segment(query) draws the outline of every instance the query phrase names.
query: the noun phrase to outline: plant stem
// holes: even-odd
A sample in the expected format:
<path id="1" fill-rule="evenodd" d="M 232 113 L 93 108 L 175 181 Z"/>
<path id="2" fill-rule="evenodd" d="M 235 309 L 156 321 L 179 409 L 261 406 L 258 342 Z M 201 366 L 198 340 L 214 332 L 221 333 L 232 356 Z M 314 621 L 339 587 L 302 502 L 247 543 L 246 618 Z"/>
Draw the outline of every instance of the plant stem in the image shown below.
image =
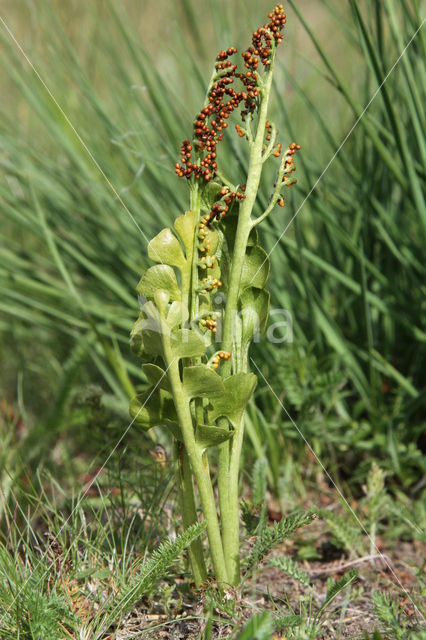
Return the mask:
<path id="1" fill-rule="evenodd" d="M 181 443 L 175 442 L 175 455 L 177 466 L 177 477 L 184 527 L 185 529 L 198 522 L 195 500 L 193 483 L 189 460 L 185 448 Z M 194 581 L 197 588 L 200 584 L 207 579 L 207 573 L 203 553 L 202 543 L 199 537 L 189 546 L 189 555 Z"/>
<path id="2" fill-rule="evenodd" d="M 262 99 L 259 114 L 256 135 L 251 145 L 248 174 L 245 193 L 246 197 L 240 207 L 225 311 L 222 346 L 223 350 L 232 352 L 233 348 L 235 319 L 238 311 L 238 303 L 241 278 L 248 240 L 252 224 L 251 217 L 259 186 L 263 164 L 262 153 L 267 117 L 268 105 L 272 82 L 274 56 L 272 56 L 271 64 L 262 89 Z M 228 441 L 222 444 L 219 451 L 219 495 L 225 558 L 230 581 L 235 585 L 240 583 L 239 542 L 238 476 L 244 425 L 243 418 L 233 438 L 230 450 Z M 231 360 L 222 364 L 222 374 L 225 378 L 230 374 Z"/>
<path id="3" fill-rule="evenodd" d="M 198 521 L 193 482 L 190 463 L 184 444 L 175 441 L 175 455 L 177 467 L 176 478 L 181 506 L 183 522 L 185 529 Z M 182 274 L 182 304 L 187 310 L 191 323 L 196 314 L 197 301 L 196 294 L 198 278 L 197 262 L 198 258 L 197 235 L 195 227 L 192 259 L 185 273 Z M 201 539 L 196 539 L 189 547 L 189 555 L 194 581 L 197 587 L 207 578 L 207 572 L 203 554 Z M 198 221 L 200 209 L 200 197 L 198 185 L 194 185 L 191 191 L 191 209 L 197 213 Z"/>
<path id="4" fill-rule="evenodd" d="M 198 185 L 196 183 L 191 190 L 191 209 L 196 215 L 197 223 L 194 232 L 194 237 L 192 261 L 190 279 L 191 277 L 191 297 L 189 313 L 191 323 L 198 314 L 198 296 L 197 292 L 198 286 L 198 221 L 200 217 L 201 196 Z"/>
<path id="5" fill-rule="evenodd" d="M 225 442 L 226 448 L 222 444 L 219 454 L 219 463 L 218 482 L 222 529 L 222 536 L 227 570 L 231 584 L 236 586 L 240 583 L 239 530 L 239 465 L 244 432 L 244 417 L 230 442 Z"/>
<path id="6" fill-rule="evenodd" d="M 233 437 L 228 441 L 226 441 L 219 446 L 218 469 L 218 490 L 223 546 L 225 557 L 226 565 L 230 580 L 233 585 L 234 583 L 230 569 L 228 548 L 229 549 L 233 546 L 230 538 L 230 530 L 226 523 L 231 517 L 231 508 L 229 500 L 230 494 L 229 490 L 230 480 L 229 474 L 230 452 L 230 448 Z"/>
<path id="7" fill-rule="evenodd" d="M 235 240 L 225 313 L 222 344 L 223 350 L 228 351 L 232 350 L 234 323 L 238 307 L 238 301 L 242 271 L 247 248 L 247 243 L 251 228 L 251 216 L 256 199 L 262 171 L 262 152 L 270 91 L 272 83 L 273 67 L 273 58 L 268 73 L 262 92 L 262 100 L 260 108 L 256 136 L 251 147 L 247 181 L 245 193 L 246 197 L 240 207 L 237 230 Z M 223 362 L 222 369 L 224 375 L 229 375 L 230 362 Z"/>
<path id="8" fill-rule="evenodd" d="M 196 480 L 202 508 L 207 522 L 207 533 L 215 574 L 219 583 L 226 583 L 228 580 L 221 535 L 213 490 L 208 467 L 203 460 L 202 451 L 196 442 L 189 400 L 181 381 L 178 360 L 174 358 L 170 343 L 170 339 L 165 328 L 162 332 L 162 337 L 165 360 L 168 366 L 168 377 L 172 392 L 175 408 L 177 413 L 185 447 L 193 474 Z"/>

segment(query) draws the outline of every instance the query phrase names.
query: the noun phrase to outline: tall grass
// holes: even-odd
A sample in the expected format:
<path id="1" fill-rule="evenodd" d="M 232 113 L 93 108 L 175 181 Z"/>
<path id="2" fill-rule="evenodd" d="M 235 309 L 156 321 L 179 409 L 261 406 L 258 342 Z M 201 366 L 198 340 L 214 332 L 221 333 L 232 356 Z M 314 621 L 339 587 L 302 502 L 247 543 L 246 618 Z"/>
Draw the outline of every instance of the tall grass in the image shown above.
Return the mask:
<path id="1" fill-rule="evenodd" d="M 399 6 L 396 2 L 347 3 L 350 10 L 342 29 L 347 37 L 347 47 L 354 50 L 355 67 L 363 82 L 356 94 L 328 55 L 320 37 L 296 3 L 289 1 L 320 56 L 332 99 L 345 102 L 353 115 L 346 131 L 353 130 L 340 150 L 340 142 L 346 140 L 345 131 L 336 132 L 336 123 L 317 110 L 311 96 L 295 84 L 301 99 L 310 100 L 311 115 L 319 120 L 332 163 L 317 185 L 321 172 L 305 143 L 305 173 L 299 189 L 307 199 L 293 224 L 293 233 L 285 234 L 275 248 L 283 226 L 277 223 L 269 231 L 273 260 L 282 265 L 280 281 L 274 278 L 273 297 L 284 305 L 290 304 L 296 321 L 297 348 L 284 359 L 272 347 L 268 354 L 270 376 L 274 378 L 277 390 L 290 390 L 293 383 L 303 397 L 293 402 L 310 437 L 349 452 L 346 458 L 355 462 L 359 450 L 373 451 L 389 459 L 389 467 L 408 485 L 415 479 L 412 467 L 421 462 L 417 449 L 424 426 L 420 409 L 424 403 L 422 359 L 426 337 L 423 307 L 425 267 L 422 259 L 424 243 L 425 195 L 424 149 L 425 145 L 425 84 L 414 81 L 425 74 L 425 43 L 419 4 L 413 1 Z M 317 400 L 310 395 L 317 385 Z"/>
<path id="2" fill-rule="evenodd" d="M 165 14 L 150 7 L 151 17 L 159 27 L 157 38 L 146 27 L 142 41 L 134 24 L 138 11 L 127 13 L 114 3 L 94 4 L 84 14 L 91 46 L 67 23 L 61 5 L 45 0 L 34 18 L 42 44 L 28 46 L 26 52 L 62 108 L 55 104 L 4 28 L 0 32 L 10 102 L 1 104 L 0 255 L 1 351 L 9 370 L 2 372 L 3 385 L 9 390 L 22 370 L 24 404 L 53 431 L 70 427 L 67 410 L 73 386 L 99 379 L 124 419 L 133 385 L 144 385 L 143 375 L 129 354 L 128 334 L 137 305 L 134 289 L 146 259 L 146 241 L 184 209 L 185 189 L 172 174 L 177 150 L 205 90 L 202 79 L 206 61 L 216 49 L 238 40 L 246 22 L 265 12 L 256 2 L 216 3 L 185 1 L 167 9 L 168 22 L 161 22 Z M 355 3 L 322 1 L 313 14 L 336 33 L 337 49 L 299 4 L 289 2 L 289 22 L 301 25 L 293 42 L 315 65 L 297 61 L 289 48 L 282 59 L 287 68 L 278 81 L 277 119 L 287 122 L 288 133 L 303 146 L 298 193 L 263 231 L 273 261 L 272 304 L 289 310 L 293 316 L 295 344 L 280 347 L 264 343 L 254 358 L 316 449 L 339 471 L 341 461 L 358 462 L 360 453 L 376 451 L 407 486 L 413 482 L 422 460 L 417 449 L 422 430 L 421 408 L 424 401 L 421 359 L 425 344 L 424 298 L 425 156 L 425 33 L 420 31 L 364 115 L 363 110 L 422 21 L 420 4 L 415 0 L 400 4 L 392 0 Z M 304 449 L 294 442 L 299 436 L 260 386 L 249 424 L 252 448 L 259 454 L 268 448 L 269 476 L 276 489 L 284 481 L 277 441 L 293 454 Z M 246 160 L 238 145 L 225 141 L 223 152 L 235 176 Z M 316 181 L 354 123 L 356 127 L 317 185 Z M 71 122 L 94 157 L 95 163 L 70 127 Z M 300 212 L 282 238 L 283 230 L 300 205 Z M 215 30 L 199 27 L 201 18 Z"/>

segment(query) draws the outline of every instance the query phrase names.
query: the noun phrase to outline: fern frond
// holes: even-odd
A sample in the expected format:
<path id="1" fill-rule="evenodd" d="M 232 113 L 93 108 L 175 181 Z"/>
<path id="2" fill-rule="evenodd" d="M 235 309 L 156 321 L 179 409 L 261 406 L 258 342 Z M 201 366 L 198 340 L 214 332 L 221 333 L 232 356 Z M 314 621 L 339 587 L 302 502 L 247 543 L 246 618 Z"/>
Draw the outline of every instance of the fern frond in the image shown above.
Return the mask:
<path id="1" fill-rule="evenodd" d="M 327 524 L 331 532 L 343 546 L 347 550 L 352 554 L 361 556 L 364 552 L 364 545 L 362 536 L 360 530 L 348 523 L 347 519 L 341 515 L 325 509 L 321 509 L 318 514 Z"/>
<path id="2" fill-rule="evenodd" d="M 161 578 L 165 577 L 170 567 L 180 555 L 193 541 L 199 537 L 206 527 L 207 522 L 193 524 L 174 540 L 168 540 L 164 542 L 153 552 L 149 558 L 144 561 L 138 573 L 133 579 L 131 585 L 121 593 L 118 599 L 108 617 L 108 624 L 114 622 L 136 604 L 143 595 L 151 590 Z"/>
<path id="3" fill-rule="evenodd" d="M 265 555 L 267 555 L 273 547 L 281 543 L 290 536 L 295 530 L 308 524 L 316 517 L 316 513 L 311 511 L 299 512 L 289 516 L 288 518 L 274 523 L 273 527 L 266 527 L 258 537 L 248 558 L 247 563 L 247 572 L 259 563 Z"/>
<path id="4" fill-rule="evenodd" d="M 358 575 L 357 571 L 353 569 L 336 581 L 332 580 L 327 588 L 326 601 L 324 601 L 328 604 L 345 588 L 351 583 L 354 582 Z"/>
<path id="5" fill-rule="evenodd" d="M 355 570 L 351 570 L 341 578 L 337 581 L 331 580 L 329 585 L 328 585 L 326 597 L 325 601 L 315 616 L 314 622 L 319 619 L 327 608 L 336 597 L 345 589 L 354 582 L 355 582 L 358 576 L 358 572 Z"/>
<path id="6" fill-rule="evenodd" d="M 278 630 L 289 628 L 293 628 L 301 626 L 304 620 L 301 615 L 289 614 L 290 615 L 283 616 L 275 620 L 275 629 Z"/>
<path id="7" fill-rule="evenodd" d="M 387 495 L 385 487 L 385 472 L 379 467 L 375 461 L 373 461 L 372 465 L 367 478 L 367 490 L 366 501 L 368 508 L 371 523 L 376 523 L 381 519 L 383 511 L 387 501 Z"/>
<path id="8" fill-rule="evenodd" d="M 298 582 L 305 586 L 309 586 L 309 578 L 306 572 L 300 567 L 298 563 L 291 558 L 286 556 L 282 556 L 282 557 L 271 559 L 269 563 L 270 565 L 279 569 Z"/>
<path id="9" fill-rule="evenodd" d="M 397 601 L 393 600 L 388 596 L 378 590 L 373 596 L 373 604 L 375 613 L 377 617 L 384 626 L 386 630 L 392 630 L 395 634 L 396 638 L 402 637 L 403 630 L 400 622 L 399 609 Z"/>
<path id="10" fill-rule="evenodd" d="M 246 624 L 243 630 L 236 636 L 236 640 L 271 640 L 274 629 L 274 622 L 272 616 L 268 611 L 263 613 L 254 615 Z"/>

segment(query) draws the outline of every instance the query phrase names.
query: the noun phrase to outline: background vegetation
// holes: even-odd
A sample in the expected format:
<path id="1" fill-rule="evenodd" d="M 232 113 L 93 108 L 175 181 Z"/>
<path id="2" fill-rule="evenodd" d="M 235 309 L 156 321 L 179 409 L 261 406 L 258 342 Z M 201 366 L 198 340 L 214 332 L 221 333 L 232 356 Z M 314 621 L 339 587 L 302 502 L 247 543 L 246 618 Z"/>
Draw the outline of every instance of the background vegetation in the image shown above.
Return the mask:
<path id="1" fill-rule="evenodd" d="M 187 188 L 173 173 L 180 140 L 187 136 L 204 92 L 215 51 L 234 43 L 238 48 L 271 7 L 267 1 L 166 2 L 90 2 L 43 0 L 32 3 L 3 1 L 0 34 L 1 59 L 0 178 L 0 377 L 1 481 L 0 522 L 5 528 L 15 508 L 15 519 L 38 525 L 40 504 L 55 499 L 65 511 L 71 507 L 68 490 L 86 483 L 110 455 L 102 482 L 127 497 L 121 504 L 159 504 L 171 491 L 170 478 L 160 472 L 149 453 L 154 442 L 131 428 L 110 456 L 128 424 L 128 397 L 146 382 L 131 355 L 127 337 L 138 306 L 134 288 L 147 263 L 146 242 L 187 207 Z M 264 339 L 251 354 L 262 375 L 249 413 L 244 465 L 247 477 L 256 460 L 265 457 L 268 488 L 284 513 L 316 483 L 318 467 L 299 430 L 345 493 L 358 500 L 373 460 L 384 470 L 389 494 L 406 508 L 418 510 L 424 484 L 424 407 L 425 295 L 426 31 L 421 28 L 399 62 L 398 57 L 422 23 L 424 8 L 418 0 L 400 3 L 394 0 L 289 2 L 287 36 L 280 54 L 273 113 L 283 138 L 301 143 L 297 189 L 262 231 L 272 259 L 270 288 L 273 307 L 288 309 L 293 319 L 293 341 L 277 346 Z M 246 161 L 242 146 L 228 135 L 222 153 L 235 177 Z M 140 549 L 171 528 L 163 513 L 163 522 L 138 525 Z M 413 537 L 412 514 L 392 527 L 398 536 Z M 259 198 L 261 207 L 271 187 L 265 183 Z M 284 405 L 284 411 L 269 386 Z"/>

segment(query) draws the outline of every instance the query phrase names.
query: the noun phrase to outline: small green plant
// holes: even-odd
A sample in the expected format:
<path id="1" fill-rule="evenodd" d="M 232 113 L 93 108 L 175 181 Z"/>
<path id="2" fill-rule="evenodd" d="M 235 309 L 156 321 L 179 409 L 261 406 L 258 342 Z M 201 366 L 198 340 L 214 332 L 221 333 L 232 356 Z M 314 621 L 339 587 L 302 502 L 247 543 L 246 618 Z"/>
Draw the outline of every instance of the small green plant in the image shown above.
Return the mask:
<path id="1" fill-rule="evenodd" d="M 287 539 L 298 529 L 310 523 L 316 516 L 315 512 L 307 511 L 305 512 L 297 512 L 278 522 L 274 522 L 273 526 L 269 527 L 264 527 L 258 536 L 248 557 L 247 562 L 247 570 L 248 572 L 255 568 L 270 551 L 276 546 L 283 543 Z"/>
<path id="2" fill-rule="evenodd" d="M 164 228 L 148 245 L 148 256 L 157 264 L 146 271 L 136 288 L 141 300 L 141 312 L 130 334 L 133 351 L 146 361 L 142 369 L 152 387 L 132 400 L 129 410 L 134 422 L 146 430 L 156 426 L 164 426 L 173 434 L 178 471 L 177 475 L 184 526 L 188 527 L 198 521 L 194 483 L 195 479 L 203 514 L 207 522 L 207 533 L 215 576 L 219 583 L 239 584 L 240 578 L 239 538 L 239 465 L 244 432 L 244 413 L 256 385 L 256 376 L 248 370 L 248 351 L 253 338 L 266 328 L 270 296 L 265 287 L 269 272 L 269 258 L 259 243 L 256 226 L 269 216 L 276 204 L 284 205 L 282 190 L 295 182 L 293 157 L 299 146 L 293 142 L 283 153 L 276 126 L 267 119 L 277 45 L 282 41 L 286 16 L 282 5 L 277 5 L 269 15 L 269 23 L 253 32 L 252 45 L 241 54 L 245 65 L 241 72 L 232 60 L 237 51 L 232 46 L 218 54 L 204 104 L 195 121 L 192 139 L 182 143 L 180 163 L 176 164 L 176 174 L 187 180 L 190 192 L 190 209 L 175 220 L 174 229 Z M 249 143 L 248 172 L 238 184 L 232 184 L 219 165 L 219 147 L 231 115 L 239 109 L 241 120 L 235 124 L 238 135 Z M 272 195 L 263 213 L 253 217 L 263 166 L 270 157 L 280 158 Z M 189 549 L 195 584 L 200 584 L 207 576 L 201 541 L 197 540 Z M 219 520 L 207 454 L 214 446 L 219 448 L 218 476 Z"/>
<path id="3" fill-rule="evenodd" d="M 373 596 L 374 610 L 377 617 L 386 633 L 386 638 L 390 638 L 396 640 L 403 640 L 410 638 L 417 640 L 425 637 L 425 631 L 424 630 L 414 628 L 409 622 L 404 615 L 397 601 L 381 591 L 377 591 Z M 378 631 L 376 631 L 378 639 L 382 637 Z"/>
<path id="4" fill-rule="evenodd" d="M 348 518 L 341 514 L 327 509 L 322 509 L 318 511 L 318 515 L 324 520 L 333 536 L 341 544 L 343 548 L 347 550 L 352 557 L 362 556 L 364 552 L 364 542 L 361 531 L 349 521 Z"/>
<path id="5" fill-rule="evenodd" d="M 266 523 L 267 509 L 266 497 L 267 485 L 267 461 L 264 457 L 260 457 L 256 461 L 253 467 L 252 476 L 252 502 L 242 500 L 241 505 L 242 516 L 243 522 L 247 532 L 250 536 L 261 534 Z"/>
<path id="6" fill-rule="evenodd" d="M 291 558 L 287 556 L 283 556 L 276 558 L 272 559 L 269 564 L 279 569 L 284 573 L 304 586 L 309 586 L 309 577 L 303 569 L 299 565 L 296 561 Z"/>
<path id="7" fill-rule="evenodd" d="M 373 461 L 370 471 L 367 477 L 367 481 L 365 503 L 368 512 L 369 520 L 370 554 L 376 553 L 376 542 L 377 526 L 382 517 L 388 502 L 388 498 L 385 486 L 385 474 L 375 461 Z"/>
<path id="8" fill-rule="evenodd" d="M 274 623 L 272 616 L 269 612 L 263 612 L 265 613 L 256 614 L 248 621 L 241 632 L 236 637 L 237 640 L 269 640 L 273 637 Z"/>
<path id="9" fill-rule="evenodd" d="M 325 597 L 321 599 L 309 582 L 308 576 L 289 558 L 283 557 L 275 561 L 271 561 L 271 565 L 277 567 L 309 589 L 310 593 L 307 599 L 301 599 L 298 613 L 295 612 L 289 603 L 290 613 L 279 615 L 281 609 L 277 610 L 278 615 L 273 616 L 271 612 L 253 615 L 247 623 L 240 635 L 236 636 L 239 640 L 251 638 L 268 639 L 274 637 L 270 631 L 270 627 L 279 632 L 285 631 L 285 638 L 296 640 L 313 640 L 324 637 L 324 624 L 327 613 L 336 597 L 346 591 L 348 601 L 350 597 L 350 588 L 357 579 L 357 572 L 352 570 L 336 581 L 332 579 L 329 580 Z M 318 603 L 322 600 L 322 604 L 318 608 Z"/>
<path id="10" fill-rule="evenodd" d="M 0 542 L 0 637 L 5 640 L 11 640 L 17 638 L 28 640 L 35 638 L 44 638 L 48 640 L 55 640 L 63 637 L 64 625 L 75 624 L 75 617 L 70 610 L 64 593 L 55 585 L 49 585 L 47 573 L 39 561 L 34 571 L 30 565 L 25 564 L 18 553 L 13 554 Z"/>

